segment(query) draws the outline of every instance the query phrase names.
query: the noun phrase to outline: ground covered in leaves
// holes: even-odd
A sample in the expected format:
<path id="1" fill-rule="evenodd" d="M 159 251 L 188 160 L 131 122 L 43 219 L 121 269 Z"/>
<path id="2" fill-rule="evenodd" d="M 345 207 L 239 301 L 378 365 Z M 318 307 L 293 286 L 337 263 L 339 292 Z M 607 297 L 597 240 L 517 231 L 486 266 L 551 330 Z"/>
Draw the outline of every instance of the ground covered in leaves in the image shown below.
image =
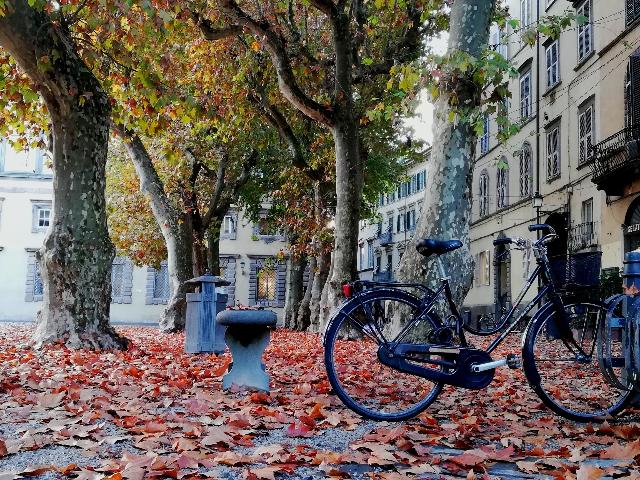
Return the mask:
<path id="1" fill-rule="evenodd" d="M 271 376 L 272 394 L 222 393 L 220 381 L 230 361 L 230 356 L 184 355 L 182 334 L 164 335 L 152 328 L 125 328 L 120 331 L 133 341 L 127 352 L 70 351 L 61 346 L 51 346 L 39 352 L 28 349 L 30 326 L 0 325 L 0 480 L 26 477 L 95 479 L 190 478 L 260 479 L 299 478 L 401 479 L 406 478 L 576 478 L 580 480 L 603 478 L 640 478 L 640 425 L 633 416 L 620 423 L 581 425 L 561 419 L 548 411 L 528 388 L 521 372 L 501 369 L 489 389 L 477 392 L 447 389 L 427 411 L 412 421 L 393 424 L 365 421 L 346 409 L 332 393 L 322 365 L 322 349 L 319 336 L 280 330 L 275 332 L 265 355 L 266 369 Z M 517 337 L 504 350 L 518 353 Z"/>

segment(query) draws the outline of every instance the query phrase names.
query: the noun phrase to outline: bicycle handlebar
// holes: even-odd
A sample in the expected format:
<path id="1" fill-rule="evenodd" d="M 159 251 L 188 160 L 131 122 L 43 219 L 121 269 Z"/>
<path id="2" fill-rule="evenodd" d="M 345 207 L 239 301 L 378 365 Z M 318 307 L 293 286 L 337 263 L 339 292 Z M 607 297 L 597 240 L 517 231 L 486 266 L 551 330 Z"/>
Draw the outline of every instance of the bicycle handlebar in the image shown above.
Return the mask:
<path id="1" fill-rule="evenodd" d="M 541 231 L 548 231 L 548 233 L 555 235 L 556 233 L 554 228 L 547 224 L 533 224 L 528 226 L 528 228 L 530 232 Z"/>

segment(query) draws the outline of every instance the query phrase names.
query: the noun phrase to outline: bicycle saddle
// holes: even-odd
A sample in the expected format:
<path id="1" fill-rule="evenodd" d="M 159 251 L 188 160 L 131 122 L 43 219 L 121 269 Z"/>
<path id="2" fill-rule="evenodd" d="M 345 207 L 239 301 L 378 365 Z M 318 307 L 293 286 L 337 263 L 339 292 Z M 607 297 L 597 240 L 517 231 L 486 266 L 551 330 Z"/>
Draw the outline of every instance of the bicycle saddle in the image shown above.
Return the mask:
<path id="1" fill-rule="evenodd" d="M 446 240 L 424 239 L 417 243 L 416 248 L 420 254 L 426 257 L 433 254 L 438 255 L 458 249 L 464 244 L 459 240 Z"/>

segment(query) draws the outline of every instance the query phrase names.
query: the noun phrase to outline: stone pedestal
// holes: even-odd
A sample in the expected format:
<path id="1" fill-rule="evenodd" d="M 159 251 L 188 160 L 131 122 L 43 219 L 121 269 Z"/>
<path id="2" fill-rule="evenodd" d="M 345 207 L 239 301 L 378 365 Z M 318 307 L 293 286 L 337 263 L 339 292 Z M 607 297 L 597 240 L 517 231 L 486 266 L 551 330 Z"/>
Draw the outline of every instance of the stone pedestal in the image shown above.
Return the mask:
<path id="1" fill-rule="evenodd" d="M 256 389 L 269 392 L 269 378 L 262 363 L 262 355 L 270 340 L 270 330 L 276 326 L 277 317 L 274 312 L 266 310 L 226 310 L 217 315 L 217 323 L 226 327 L 225 340 L 231 351 L 233 362 L 229 371 L 223 378 L 223 389 L 228 389 L 235 385 L 240 388 Z"/>

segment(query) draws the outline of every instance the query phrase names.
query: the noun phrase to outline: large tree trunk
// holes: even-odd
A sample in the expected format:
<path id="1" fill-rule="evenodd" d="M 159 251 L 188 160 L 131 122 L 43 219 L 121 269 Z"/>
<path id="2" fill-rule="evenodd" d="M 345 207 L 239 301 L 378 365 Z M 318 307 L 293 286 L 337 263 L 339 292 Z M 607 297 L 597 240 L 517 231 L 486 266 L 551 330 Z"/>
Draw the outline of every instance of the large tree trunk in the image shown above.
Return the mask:
<path id="1" fill-rule="evenodd" d="M 416 228 L 415 239 L 434 238 L 446 240 L 459 238 L 463 243 L 463 248 L 440 256 L 451 283 L 454 298 L 457 304 L 461 304 L 471 286 L 473 278 L 473 260 L 470 253 L 469 229 L 472 205 L 471 198 L 472 169 L 477 138 L 473 128 L 468 122 L 451 123 L 448 119 L 450 110 L 448 95 L 442 95 L 435 104 L 434 121 L 434 138 L 429 165 L 429 171 L 423 211 Z M 478 56 L 487 44 L 494 4 L 492 0 L 455 0 L 452 6 L 448 51 L 462 50 L 473 56 Z M 433 286 L 438 285 L 440 276 L 435 265 L 423 257 L 413 248 L 408 248 L 403 257 L 398 272 L 398 279 L 404 281 L 424 281 Z M 458 105 L 477 106 L 480 100 L 480 90 L 470 78 L 455 78 L 450 80 L 454 87 Z"/>
<path id="2" fill-rule="evenodd" d="M 317 271 L 315 276 L 311 295 L 310 310 L 310 330 L 316 332 L 322 332 L 329 318 L 323 315 L 322 304 L 323 297 L 327 294 L 329 279 L 335 264 L 332 260 L 332 254 L 324 248 L 317 258 Z M 339 297 L 336 297 L 336 301 L 339 301 Z"/>
<path id="3" fill-rule="evenodd" d="M 207 263 L 210 274 L 217 276 L 220 275 L 220 241 L 222 225 L 224 218 L 224 216 L 213 217 L 213 218 L 208 230 L 207 235 L 208 248 L 207 251 Z"/>
<path id="4" fill-rule="evenodd" d="M 185 324 L 186 314 L 186 294 L 190 288 L 186 282 L 193 277 L 193 231 L 190 216 L 172 205 L 165 192 L 162 182 L 144 145 L 138 137 L 129 133 L 122 127 L 116 125 L 116 129 L 122 138 L 139 177 L 141 191 L 149 198 L 153 214 L 160 228 L 166 244 L 168 257 L 167 264 L 171 296 L 159 322 L 161 330 L 165 332 L 173 332 L 182 330 Z"/>
<path id="5" fill-rule="evenodd" d="M 304 331 L 308 329 L 311 323 L 311 312 L 310 307 L 313 289 L 313 287 L 317 274 L 317 259 L 313 256 L 309 258 L 308 266 L 309 264 L 309 276 L 306 289 L 302 298 L 296 315 L 296 319 L 293 327 L 292 328 L 299 331 Z"/>
<path id="6" fill-rule="evenodd" d="M 320 304 L 318 329 L 322 330 L 330 318 L 334 309 L 338 307 L 342 300 L 342 292 L 341 288 L 344 283 L 354 280 L 357 276 L 357 256 L 358 234 L 363 178 L 363 168 L 360 149 L 360 142 L 357 123 L 346 107 L 345 112 L 348 116 L 346 120 L 336 125 L 333 130 L 336 158 L 336 203 L 334 245 L 331 266 L 331 274 L 324 285 Z M 321 271 L 323 265 L 319 265 Z"/>
<path id="7" fill-rule="evenodd" d="M 284 318 L 284 324 L 286 328 L 296 329 L 296 317 L 301 303 L 304 296 L 304 275 L 307 264 L 306 258 L 302 256 L 299 257 L 289 256 L 288 263 L 287 285 Z"/>
<path id="8" fill-rule="evenodd" d="M 44 99 L 51 118 L 53 138 L 54 196 L 53 221 L 39 256 L 44 287 L 44 303 L 38 315 L 34 339 L 35 346 L 62 340 L 70 348 L 125 348 L 128 342 L 116 333 L 109 324 L 111 296 L 111 269 L 115 251 L 108 234 L 105 195 L 105 168 L 108 144 L 110 109 L 107 97 L 96 79 L 78 56 L 71 40 L 51 19 L 48 14 L 34 10 L 26 0 L 7 0 L 5 4 L 5 13 L 0 16 L 0 45 L 9 52 L 33 81 Z M 53 63 L 45 70 L 37 63 L 46 56 Z"/>

